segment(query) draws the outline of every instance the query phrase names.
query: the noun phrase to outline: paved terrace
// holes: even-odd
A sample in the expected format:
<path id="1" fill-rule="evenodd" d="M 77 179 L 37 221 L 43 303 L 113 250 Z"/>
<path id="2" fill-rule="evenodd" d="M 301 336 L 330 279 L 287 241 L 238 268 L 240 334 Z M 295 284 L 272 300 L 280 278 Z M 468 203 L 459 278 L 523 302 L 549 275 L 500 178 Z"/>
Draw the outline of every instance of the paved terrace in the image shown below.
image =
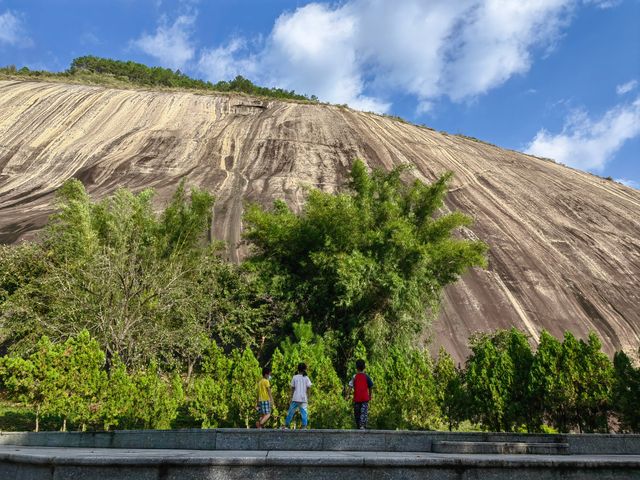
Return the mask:
<path id="1" fill-rule="evenodd" d="M 378 479 L 519 479 L 640 479 L 640 435 L 535 435 L 433 432 L 345 431 L 318 430 L 296 431 L 219 429 L 215 430 L 135 431 L 100 433 L 0 433 L 0 479 L 32 480 L 111 479 L 269 479 Z"/>

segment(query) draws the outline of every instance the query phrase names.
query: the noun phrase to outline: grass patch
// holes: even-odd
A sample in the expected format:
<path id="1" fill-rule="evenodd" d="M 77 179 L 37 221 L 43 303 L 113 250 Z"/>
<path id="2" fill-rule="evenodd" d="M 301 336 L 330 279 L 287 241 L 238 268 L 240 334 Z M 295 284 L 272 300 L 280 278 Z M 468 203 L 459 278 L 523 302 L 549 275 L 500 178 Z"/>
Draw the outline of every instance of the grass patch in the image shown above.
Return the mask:
<path id="1" fill-rule="evenodd" d="M 34 411 L 30 408 L 26 406 L 12 402 L 6 399 L 0 397 L 0 431 L 35 431 L 36 416 Z M 43 416 L 40 420 L 40 431 L 56 431 L 61 429 L 62 423 L 62 419 L 54 416 Z"/>

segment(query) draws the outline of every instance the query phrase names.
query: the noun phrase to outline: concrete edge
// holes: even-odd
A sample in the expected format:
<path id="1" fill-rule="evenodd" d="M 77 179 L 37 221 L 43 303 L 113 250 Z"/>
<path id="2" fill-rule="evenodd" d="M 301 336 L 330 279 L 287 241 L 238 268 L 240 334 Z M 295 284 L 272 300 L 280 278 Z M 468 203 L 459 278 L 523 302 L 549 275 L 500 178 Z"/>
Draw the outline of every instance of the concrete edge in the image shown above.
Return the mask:
<path id="1" fill-rule="evenodd" d="M 112 451 L 99 452 L 87 448 L 87 452 L 63 455 L 22 451 L 16 452 L 0 452 L 0 463 L 60 466 L 75 466 L 144 467 L 164 465 L 189 466 L 276 466 L 350 467 L 401 468 L 405 467 L 416 468 L 450 467 L 479 468 L 510 468 L 599 469 L 634 469 L 640 473 L 640 456 L 605 456 L 591 457 L 571 456 L 549 457 L 514 455 L 496 455 L 492 456 L 462 455 L 454 456 L 416 452 L 415 456 L 383 457 L 372 455 L 377 452 L 349 452 L 349 455 L 335 456 L 328 452 L 324 455 L 306 455 L 296 452 L 230 451 L 224 456 L 190 456 L 188 451 L 169 452 L 165 455 L 147 455 L 142 451 L 135 451 L 136 456 L 122 456 Z M 95 456 L 86 456 L 92 452 Z M 238 454 L 230 457 L 229 453 Z"/>

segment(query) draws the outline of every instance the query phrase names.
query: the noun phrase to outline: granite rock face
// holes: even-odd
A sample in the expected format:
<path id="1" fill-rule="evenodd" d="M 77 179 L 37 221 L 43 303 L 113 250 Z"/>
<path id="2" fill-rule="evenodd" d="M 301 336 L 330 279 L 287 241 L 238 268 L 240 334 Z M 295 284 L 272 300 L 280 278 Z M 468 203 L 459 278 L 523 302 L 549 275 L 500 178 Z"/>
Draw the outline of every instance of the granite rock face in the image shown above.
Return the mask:
<path id="1" fill-rule="evenodd" d="M 542 328 L 559 337 L 567 329 L 582 337 L 595 329 L 609 353 L 620 348 L 635 356 L 640 345 L 640 191 L 545 160 L 459 136 L 449 135 L 380 116 L 329 106 L 258 100 L 242 96 L 217 96 L 21 81 L 0 81 L 0 242 L 9 243 L 33 237 L 52 211 L 53 192 L 69 177 L 81 178 L 92 197 L 103 197 L 121 185 L 136 190 L 149 187 L 156 189 L 158 206 L 168 199 L 181 178 L 215 193 L 213 235 L 228 242 L 231 259 L 238 260 L 246 250 L 240 243 L 242 211 L 247 200 L 268 204 L 280 197 L 292 205 L 300 207 L 310 186 L 333 192 L 346 178 L 354 158 L 362 158 L 369 166 L 388 168 L 405 162 L 416 166 L 410 174 L 429 182 L 449 169 L 455 173 L 446 205 L 474 216 L 476 225 L 460 234 L 486 241 L 490 246 L 488 270 L 473 269 L 445 291 L 443 307 L 435 324 L 436 345 L 443 345 L 458 359 L 465 358 L 467 337 L 474 331 L 516 326 L 537 339 Z"/>

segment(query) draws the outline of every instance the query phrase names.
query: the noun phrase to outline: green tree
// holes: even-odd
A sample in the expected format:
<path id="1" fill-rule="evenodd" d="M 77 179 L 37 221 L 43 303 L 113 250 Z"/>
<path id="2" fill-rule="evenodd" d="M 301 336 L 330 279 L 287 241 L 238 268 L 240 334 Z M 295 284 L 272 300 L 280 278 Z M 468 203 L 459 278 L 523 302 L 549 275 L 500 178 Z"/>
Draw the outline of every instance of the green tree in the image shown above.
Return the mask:
<path id="1" fill-rule="evenodd" d="M 535 419 L 531 414 L 529 405 L 530 403 L 528 383 L 534 356 L 527 337 L 524 333 L 512 327 L 508 332 L 507 345 L 507 353 L 511 359 L 513 364 L 513 380 L 510 387 L 505 420 L 508 430 L 519 431 L 524 425 L 529 432 L 535 431 L 538 426 Z"/>
<path id="2" fill-rule="evenodd" d="M 70 337 L 61 347 L 61 353 L 57 365 L 60 371 L 59 376 L 61 383 L 60 393 L 61 411 L 64 421 L 63 430 L 66 430 L 67 419 L 80 426 L 83 431 L 90 425 L 95 427 L 102 418 L 101 403 L 103 392 L 107 387 L 107 374 L 104 369 L 105 363 L 105 355 L 97 341 L 91 338 L 89 332 L 85 330 L 75 337 Z"/>
<path id="3" fill-rule="evenodd" d="M 245 237 L 253 247 L 248 262 L 261 273 L 273 296 L 279 300 L 297 306 L 294 315 L 305 316 L 319 333 L 331 332 L 338 335 L 342 371 L 358 340 L 363 339 L 373 359 L 391 344 L 409 344 L 426 326 L 437 306 L 442 287 L 455 281 L 469 266 L 484 265 L 486 247 L 482 242 L 460 239 L 452 235 L 456 229 L 470 225 L 472 219 L 458 212 L 436 216 L 444 200 L 451 174 L 446 174 L 430 186 L 417 181 L 407 186 L 400 178 L 405 168 L 397 168 L 388 173 L 377 169 L 370 175 L 361 160 L 353 164 L 348 191 L 334 195 L 312 189 L 301 213 L 296 215 L 283 201 L 277 201 L 270 212 L 254 204 L 248 208 L 244 219 L 247 226 Z"/>
<path id="4" fill-rule="evenodd" d="M 290 398 L 290 384 L 292 377 L 297 371 L 297 366 L 300 361 L 299 351 L 293 349 L 287 352 L 286 357 L 279 347 L 273 353 L 271 359 L 272 376 L 271 383 L 272 394 L 274 399 L 274 407 L 272 412 L 273 422 L 278 426 L 284 426 Z"/>
<path id="5" fill-rule="evenodd" d="M 46 267 L 44 256 L 42 250 L 38 245 L 31 242 L 24 242 L 13 246 L 11 245 L 0 245 L 0 307 L 2 307 L 5 301 L 21 288 L 23 288 L 41 276 Z"/>
<path id="6" fill-rule="evenodd" d="M 260 366 L 251 349 L 247 347 L 243 350 L 235 349 L 232 353 L 232 368 L 230 378 L 230 388 L 229 401 L 230 419 L 233 427 L 243 426 L 249 428 L 251 424 L 251 419 L 256 415 L 257 384 L 261 376 Z"/>
<path id="7" fill-rule="evenodd" d="M 614 361 L 615 377 L 612 394 L 613 408 L 618 415 L 622 431 L 640 433 L 640 398 L 640 368 L 634 368 L 628 356 L 624 352 L 620 351 L 614 354 Z"/>
<path id="8" fill-rule="evenodd" d="M 43 415 L 59 415 L 63 407 L 62 398 L 63 380 L 59 364 L 62 353 L 60 346 L 53 343 L 44 335 L 38 343 L 34 352 L 26 359 L 16 356 L 5 356 L 2 360 L 2 379 L 10 397 L 33 408 L 35 412 L 35 431 L 39 431 L 40 425 L 40 420 Z"/>
<path id="9" fill-rule="evenodd" d="M 374 394 L 370 406 L 371 426 L 386 429 L 434 429 L 441 421 L 440 412 L 437 401 L 436 384 L 433 374 L 431 360 L 427 352 L 407 347 L 392 346 L 384 358 L 371 363 L 367 370 L 374 383 Z"/>
<path id="10" fill-rule="evenodd" d="M 29 351 L 36 345 L 42 335 L 44 329 L 37 325 L 31 320 L 35 316 L 46 315 L 48 298 L 43 292 L 42 279 L 46 273 L 48 260 L 45 252 L 40 245 L 32 242 L 24 242 L 17 245 L 0 245 L 0 321 L 3 326 L 0 332 L 0 340 L 5 349 L 14 350 L 14 345 L 19 342 L 29 346 Z"/>
<path id="11" fill-rule="evenodd" d="M 194 277 L 196 281 L 192 282 L 190 293 L 193 309 L 185 314 L 192 315 L 204 323 L 208 335 L 225 348 L 241 346 L 248 346 L 263 349 L 278 330 L 280 322 L 278 315 L 279 305 L 275 305 L 267 293 L 262 290 L 253 273 L 223 260 L 217 252 L 211 251 L 204 256 L 195 268 Z M 202 350 L 198 348 L 193 350 L 193 359 L 197 360 Z"/>
<path id="12" fill-rule="evenodd" d="M 479 335 L 471 340 L 472 355 L 467 359 L 466 368 L 466 379 L 467 390 L 470 400 L 470 411 L 472 419 L 482 424 L 484 428 L 493 431 L 502 431 L 506 430 L 505 417 L 508 402 L 508 398 L 510 386 L 513 380 L 513 363 L 510 357 L 496 343 L 504 339 L 488 335 Z"/>
<path id="13" fill-rule="evenodd" d="M 608 432 L 608 418 L 611 408 L 611 397 L 614 378 L 613 366 L 607 355 L 601 351 L 601 342 L 595 332 L 590 332 L 587 341 L 579 340 L 581 355 L 577 359 L 578 377 L 576 387 L 576 419 L 581 432 Z"/>
<path id="14" fill-rule="evenodd" d="M 562 343 L 544 329 L 540 336 L 539 344 L 532 363 L 528 387 L 529 402 L 532 422 L 540 426 L 546 421 L 550 423 L 561 431 L 566 431 L 569 427 L 571 386 L 564 374 L 566 364 L 563 360 L 563 354 Z"/>
<path id="15" fill-rule="evenodd" d="M 499 330 L 490 334 L 479 334 L 471 339 L 471 356 L 467 359 L 465 384 L 469 396 L 471 417 L 487 428 L 493 431 L 517 431 L 524 425 L 532 425 L 528 408 L 529 400 L 528 396 L 529 390 L 528 382 L 533 358 L 526 336 L 516 329 L 507 330 Z"/>
<path id="16" fill-rule="evenodd" d="M 194 189 L 188 195 L 183 182 L 161 214 L 155 214 L 152 203 L 154 193 L 149 190 L 134 194 L 123 188 L 99 202 L 92 202 L 79 180 L 69 180 L 57 193 L 58 212 L 51 217 L 41 244 L 0 250 L 2 319 L 8 333 L 7 342 L 19 352 L 28 353 L 43 332 L 59 342 L 86 329 L 98 341 L 108 357 L 118 354 L 128 367 L 134 370 L 154 360 L 165 369 L 186 367 L 188 378 L 211 337 L 225 346 L 255 345 L 264 340 L 277 319 L 272 310 L 273 301 L 257 287 L 252 274 L 223 261 L 219 243 L 209 243 L 213 198 L 207 193 Z"/>
<path id="17" fill-rule="evenodd" d="M 57 199 L 58 211 L 51 219 L 47 227 L 43 244 L 48 262 L 45 275 L 40 282 L 41 310 L 34 310 L 24 295 L 15 296 L 21 306 L 11 311 L 25 311 L 26 315 L 4 316 L 8 327 L 27 320 L 30 330 L 47 332 L 59 340 L 76 335 L 86 328 L 97 339 L 108 355 L 118 353 L 128 366 L 145 365 L 151 359 L 176 353 L 175 345 L 189 338 L 196 338 L 193 316 L 178 314 L 189 309 L 188 285 L 193 268 L 201 253 L 198 244 L 208 224 L 213 199 L 203 192 L 194 191 L 189 202 L 185 199 L 184 186 L 180 187 L 161 218 L 157 218 L 152 208 L 152 191 L 144 191 L 137 195 L 123 189 L 98 203 L 92 203 L 79 180 L 70 180 L 59 190 Z M 205 327 L 201 323 L 198 331 L 205 333 Z"/>
<path id="18" fill-rule="evenodd" d="M 573 334 L 565 332 L 562 344 L 547 332 L 543 330 L 540 343 L 532 364 L 529 385 L 530 402 L 532 415 L 539 420 L 547 420 L 558 431 L 567 432 L 577 429 L 582 432 L 587 431 L 607 431 L 613 375 L 613 369 L 610 361 L 600 350 L 602 345 L 595 333 L 590 333 L 587 341 L 577 340 Z"/>
<path id="19" fill-rule="evenodd" d="M 456 367 L 452 357 L 442 346 L 439 351 L 433 374 L 436 387 L 436 396 L 438 405 L 443 419 L 450 431 L 459 426 L 460 422 L 466 418 L 467 406 L 468 401 L 465 393 L 464 376 L 464 372 L 460 369 Z"/>
<path id="20" fill-rule="evenodd" d="M 184 394 L 180 379 L 177 374 L 172 375 L 169 380 L 164 379 L 156 363 L 152 362 L 148 368 L 140 371 L 133 375 L 135 398 L 131 418 L 136 428 L 169 429 L 177 416 L 178 408 L 183 404 Z"/>
<path id="21" fill-rule="evenodd" d="M 73 59 L 69 69 L 61 75 L 74 76 L 80 76 L 90 74 L 106 75 L 130 82 L 134 84 L 170 87 L 193 88 L 227 92 L 240 92 L 255 95 L 278 98 L 286 98 L 300 100 L 318 101 L 316 97 L 297 94 L 292 90 L 286 90 L 279 88 L 267 88 L 258 86 L 246 78 L 239 76 L 230 81 L 221 81 L 215 84 L 188 77 L 178 70 L 174 71 L 159 67 L 149 67 L 143 64 L 130 61 L 121 61 L 91 56 L 84 56 Z M 13 70 L 7 67 L 7 73 L 15 74 L 15 66 Z"/>
<path id="22" fill-rule="evenodd" d="M 225 424 L 229 415 L 229 404 L 231 385 L 230 376 L 232 368 L 232 361 L 213 341 L 209 346 L 202 360 L 202 371 L 194 380 L 189 397 L 189 411 L 193 418 L 201 422 L 202 428 L 215 428 Z"/>
<path id="23" fill-rule="evenodd" d="M 110 368 L 108 375 L 107 388 L 103 389 L 101 397 L 101 407 L 99 411 L 103 429 L 107 431 L 114 427 L 124 427 L 136 424 L 133 419 L 134 411 L 134 405 L 138 400 L 136 386 L 120 357 L 116 354 L 111 360 Z"/>

